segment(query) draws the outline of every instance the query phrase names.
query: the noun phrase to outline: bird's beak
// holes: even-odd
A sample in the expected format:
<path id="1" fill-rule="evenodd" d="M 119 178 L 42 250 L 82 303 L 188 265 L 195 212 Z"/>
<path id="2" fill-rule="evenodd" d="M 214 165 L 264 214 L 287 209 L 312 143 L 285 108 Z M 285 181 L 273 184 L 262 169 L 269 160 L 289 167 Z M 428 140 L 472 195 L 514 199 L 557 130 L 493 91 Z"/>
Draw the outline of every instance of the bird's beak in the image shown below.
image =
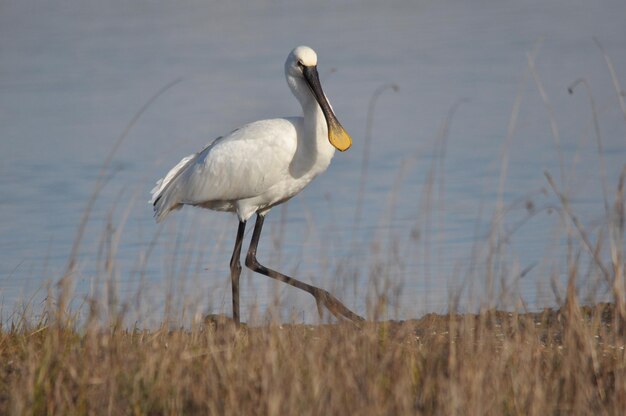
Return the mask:
<path id="1" fill-rule="evenodd" d="M 321 108 L 326 120 L 328 129 L 328 137 L 329 141 L 334 147 L 340 151 L 346 151 L 351 145 L 351 138 L 339 122 L 330 106 L 321 86 L 316 66 L 303 66 L 303 73 L 308 85 Z"/>

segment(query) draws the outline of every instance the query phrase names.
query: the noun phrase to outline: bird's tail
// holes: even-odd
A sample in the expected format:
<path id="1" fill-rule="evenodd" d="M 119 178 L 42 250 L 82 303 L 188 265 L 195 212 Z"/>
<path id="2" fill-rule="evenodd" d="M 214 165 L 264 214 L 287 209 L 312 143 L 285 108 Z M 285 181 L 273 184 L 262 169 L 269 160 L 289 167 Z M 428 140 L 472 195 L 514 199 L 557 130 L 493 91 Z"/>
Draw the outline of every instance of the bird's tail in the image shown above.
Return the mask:
<path id="1" fill-rule="evenodd" d="M 156 185 L 151 191 L 152 198 L 149 202 L 153 205 L 155 220 L 159 223 L 172 211 L 182 207 L 181 197 L 177 183 L 181 175 L 186 169 L 196 159 L 197 153 L 184 158 L 173 168 L 167 173 L 165 177 L 157 181 Z"/>

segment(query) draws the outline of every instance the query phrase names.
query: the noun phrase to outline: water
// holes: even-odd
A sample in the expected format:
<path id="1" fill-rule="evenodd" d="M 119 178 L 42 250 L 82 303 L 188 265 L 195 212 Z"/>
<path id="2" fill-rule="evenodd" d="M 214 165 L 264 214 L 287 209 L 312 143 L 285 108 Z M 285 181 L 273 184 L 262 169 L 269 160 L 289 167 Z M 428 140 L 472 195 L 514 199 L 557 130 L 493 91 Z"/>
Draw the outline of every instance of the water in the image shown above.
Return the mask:
<path id="1" fill-rule="evenodd" d="M 237 221 L 230 215 L 190 209 L 175 213 L 162 228 L 155 225 L 147 201 L 152 184 L 184 156 L 247 121 L 298 113 L 297 105 L 286 87 L 282 70 L 285 57 L 294 46 L 307 43 L 319 52 L 321 80 L 338 116 L 355 141 L 352 150 L 335 156 L 331 168 L 285 208 L 275 208 L 268 218 L 260 258 L 280 269 L 332 290 L 363 314 L 367 296 L 373 289 L 370 277 L 388 278 L 391 288 L 402 288 L 396 304 L 400 318 L 446 309 L 451 295 L 463 287 L 466 297 L 485 295 L 485 271 L 471 259 L 484 258 L 484 244 L 497 198 L 507 131 L 517 96 L 522 100 L 508 152 L 503 197 L 506 205 L 521 201 L 505 218 L 503 228 L 510 230 L 528 215 L 528 200 L 539 212 L 509 238 L 503 255 L 507 278 L 527 304 L 536 307 L 554 304 L 550 275 L 560 283 L 564 262 L 558 215 L 542 208 L 559 205 L 544 176 L 546 169 L 568 194 L 578 217 L 591 228 L 604 218 L 598 157 L 589 101 L 582 84 L 571 97 L 566 87 L 582 76 L 589 82 L 598 110 L 609 188 L 613 194 L 625 157 L 626 124 L 603 56 L 592 37 L 598 38 L 613 61 L 619 81 L 626 86 L 626 5 L 622 0 L 593 2 L 543 1 L 337 2 L 265 2 L 252 6 L 245 2 L 81 1 L 40 2 L 28 1 L 0 3 L 0 278 L 4 317 L 23 299 L 41 303 L 46 287 L 64 274 L 80 221 L 106 156 L 132 116 L 160 88 L 179 77 L 183 80 L 158 98 L 130 131 L 107 170 L 108 180 L 92 209 L 80 247 L 75 281 L 76 297 L 104 291 L 103 276 L 114 275 L 121 298 L 129 300 L 139 289 L 146 300 L 144 317 L 161 307 L 166 291 L 182 292 L 192 310 L 230 311 L 227 265 Z M 279 293 L 284 309 L 307 319 L 316 314 L 313 303 L 305 296 L 269 283 L 265 277 L 245 274 L 243 288 L 244 316 L 255 303 L 263 310 Z M 377 87 L 396 82 L 401 91 L 385 90 L 376 103 L 362 219 L 355 229 L 354 222 L 369 100 Z M 450 108 L 460 102 L 449 123 L 442 166 L 436 142 Z M 528 66 L 534 49 L 536 74 L 550 102 L 548 110 Z M 425 189 L 433 164 L 437 167 L 433 191 Z M 113 271 L 105 271 L 108 247 L 113 247 Z M 516 270 L 535 265 L 525 277 L 516 280 Z M 560 153 L 551 130 L 551 113 L 557 127 Z M 559 154 L 564 161 L 565 183 L 561 179 Z"/>

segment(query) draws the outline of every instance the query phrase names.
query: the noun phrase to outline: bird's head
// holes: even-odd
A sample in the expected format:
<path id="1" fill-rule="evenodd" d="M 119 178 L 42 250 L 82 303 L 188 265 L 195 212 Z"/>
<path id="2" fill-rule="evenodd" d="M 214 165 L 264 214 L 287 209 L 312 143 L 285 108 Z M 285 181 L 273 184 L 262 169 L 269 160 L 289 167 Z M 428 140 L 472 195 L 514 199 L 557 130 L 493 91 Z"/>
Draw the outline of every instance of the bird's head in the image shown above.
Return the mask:
<path id="1" fill-rule="evenodd" d="M 323 91 L 321 86 L 317 69 L 317 55 L 314 50 L 306 46 L 297 46 L 289 55 L 285 64 L 285 71 L 287 75 L 297 79 L 303 79 L 319 105 L 324 115 L 328 129 L 328 138 L 330 143 L 337 149 L 341 151 L 347 150 L 351 145 L 351 138 L 339 122 Z"/>

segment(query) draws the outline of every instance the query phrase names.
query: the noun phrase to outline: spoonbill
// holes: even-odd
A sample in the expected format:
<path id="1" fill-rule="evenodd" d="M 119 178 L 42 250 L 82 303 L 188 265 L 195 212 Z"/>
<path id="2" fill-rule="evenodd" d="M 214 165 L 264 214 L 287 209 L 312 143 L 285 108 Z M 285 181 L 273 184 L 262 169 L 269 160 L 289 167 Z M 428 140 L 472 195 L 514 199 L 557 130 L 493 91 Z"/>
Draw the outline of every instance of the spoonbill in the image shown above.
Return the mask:
<path id="1" fill-rule="evenodd" d="M 230 264 L 232 292 L 233 318 L 237 326 L 240 322 L 239 303 L 239 280 L 241 272 L 240 257 L 246 222 L 255 213 L 256 220 L 245 262 L 246 266 L 254 271 L 308 292 L 315 298 L 320 316 L 324 305 L 337 318 L 358 321 L 362 319 L 326 290 L 313 286 L 261 265 L 255 256 L 265 217 L 272 207 L 285 202 L 296 195 L 329 166 L 335 150 L 346 151 L 351 145 L 351 139 L 337 119 L 320 84 L 317 68 L 317 54 L 308 46 L 297 46 L 288 56 L 284 66 L 287 84 L 302 107 L 303 116 L 262 120 L 247 124 L 215 140 L 199 152 L 184 158 L 165 175 L 151 192 L 156 221 L 160 222 L 172 211 L 187 205 L 236 213 L 239 223 Z"/>

